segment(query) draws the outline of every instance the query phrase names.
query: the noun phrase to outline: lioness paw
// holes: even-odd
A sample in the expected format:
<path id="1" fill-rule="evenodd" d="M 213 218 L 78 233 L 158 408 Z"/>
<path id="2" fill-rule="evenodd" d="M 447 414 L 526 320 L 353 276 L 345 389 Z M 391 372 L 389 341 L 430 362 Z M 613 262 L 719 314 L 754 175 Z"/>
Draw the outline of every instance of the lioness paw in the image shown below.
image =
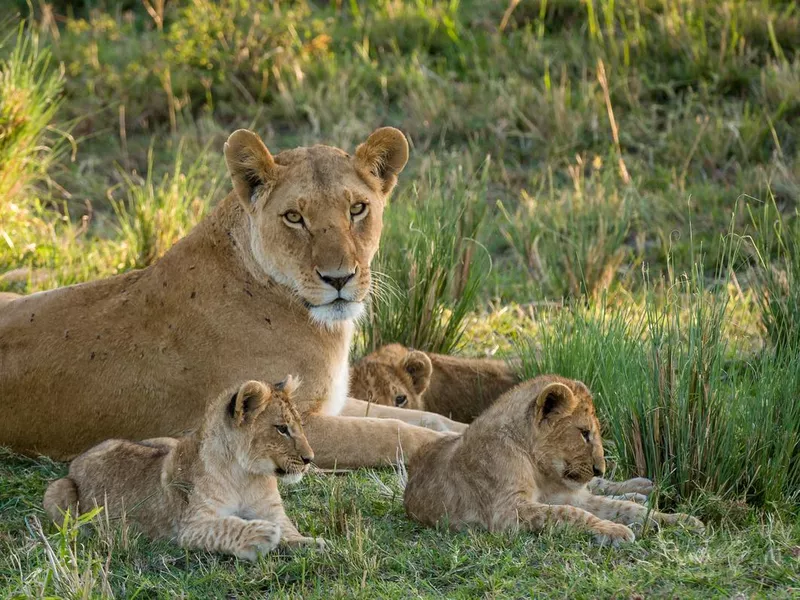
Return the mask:
<path id="1" fill-rule="evenodd" d="M 616 547 L 623 543 L 632 543 L 635 539 L 635 533 L 627 526 L 607 521 L 604 521 L 593 528 L 594 534 L 594 540 L 598 545 L 605 546 L 609 545 Z"/>
<path id="2" fill-rule="evenodd" d="M 452 420 L 440 415 L 430 413 L 420 419 L 419 426 L 439 432 L 463 433 L 468 427 L 468 425 Z"/>

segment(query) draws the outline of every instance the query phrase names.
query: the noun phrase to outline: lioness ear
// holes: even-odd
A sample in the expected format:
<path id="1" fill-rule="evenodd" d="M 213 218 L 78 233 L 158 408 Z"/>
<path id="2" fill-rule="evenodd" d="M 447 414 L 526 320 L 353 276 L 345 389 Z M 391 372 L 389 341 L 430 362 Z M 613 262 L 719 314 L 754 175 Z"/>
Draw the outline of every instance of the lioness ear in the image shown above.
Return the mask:
<path id="1" fill-rule="evenodd" d="M 429 386 L 432 373 L 432 363 L 430 359 L 424 352 L 418 351 L 410 351 L 403 361 L 403 368 L 408 372 L 411 377 L 415 392 L 420 395 L 425 392 Z"/>
<path id="2" fill-rule="evenodd" d="M 228 413 L 234 424 L 237 427 L 251 424 L 255 419 L 266 407 L 267 403 L 271 397 L 271 390 L 259 381 L 248 381 L 241 385 L 239 389 L 231 398 L 228 405 Z"/>
<path id="3" fill-rule="evenodd" d="M 269 191 L 275 184 L 279 169 L 270 153 L 258 135 L 249 130 L 241 129 L 231 134 L 224 146 L 224 152 L 229 173 L 231 177 L 235 193 L 246 208 L 252 211 L 254 191 L 260 186 Z"/>
<path id="4" fill-rule="evenodd" d="M 545 387 L 531 404 L 531 412 L 533 413 L 536 424 L 540 424 L 545 421 L 554 419 L 556 417 L 570 414 L 574 409 L 577 403 L 572 391 L 569 387 L 562 383 L 554 382 Z"/>
<path id="5" fill-rule="evenodd" d="M 397 177 L 407 163 L 409 152 L 408 143 L 403 133 L 397 129 L 390 127 L 384 127 L 373 132 L 366 141 L 358 146 L 355 152 L 355 159 L 356 169 L 367 182 L 376 179 L 384 196 L 389 194 L 397 182 Z"/>

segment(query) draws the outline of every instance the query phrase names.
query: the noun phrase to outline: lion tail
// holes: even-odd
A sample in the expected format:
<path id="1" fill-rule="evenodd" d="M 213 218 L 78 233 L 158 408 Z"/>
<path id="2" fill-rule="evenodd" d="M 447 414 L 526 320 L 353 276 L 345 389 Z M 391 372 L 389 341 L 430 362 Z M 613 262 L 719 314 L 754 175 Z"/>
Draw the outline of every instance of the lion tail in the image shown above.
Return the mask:
<path id="1" fill-rule="evenodd" d="M 52 482 L 48 487 L 45 493 L 43 503 L 45 511 L 58 526 L 63 525 L 64 515 L 69 509 L 71 516 L 77 516 L 78 500 L 78 490 L 77 485 L 73 479 L 66 477 Z"/>

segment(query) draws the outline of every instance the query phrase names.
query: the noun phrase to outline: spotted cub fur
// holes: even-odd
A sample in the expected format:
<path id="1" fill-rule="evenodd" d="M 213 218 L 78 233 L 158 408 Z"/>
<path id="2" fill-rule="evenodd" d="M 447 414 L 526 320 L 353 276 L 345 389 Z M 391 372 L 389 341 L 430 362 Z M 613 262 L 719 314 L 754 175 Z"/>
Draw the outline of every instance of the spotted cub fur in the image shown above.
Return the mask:
<path id="1" fill-rule="evenodd" d="M 702 523 L 689 515 L 659 513 L 636 503 L 593 495 L 588 488 L 588 482 L 604 473 L 605 463 L 599 428 L 591 394 L 583 383 L 549 374 L 530 380 L 514 388 L 471 424 L 463 435 L 441 439 L 426 445 L 411 460 L 404 500 L 407 513 L 414 519 L 428 525 L 444 523 L 456 529 L 475 525 L 495 531 L 516 528 L 539 531 L 548 523 L 564 524 L 579 527 L 593 533 L 599 544 L 630 542 L 636 537 L 629 526 L 642 523 L 660 524 L 683 523 L 695 528 L 702 528 Z"/>
<path id="2" fill-rule="evenodd" d="M 278 544 L 323 546 L 322 540 L 302 536 L 285 513 L 275 477 L 294 483 L 300 480 L 314 456 L 304 434 L 300 418 L 291 399 L 299 381 L 290 377 L 284 382 L 273 386 L 250 380 L 236 390 L 224 394 L 209 405 L 200 430 L 181 438 L 158 438 L 144 441 L 108 440 L 83 453 L 71 463 L 68 476 L 50 484 L 44 498 L 45 509 L 55 522 L 61 523 L 67 510 L 74 515 L 102 506 L 113 519 L 123 514 L 149 537 L 170 539 L 186 547 L 230 554 L 249 560 L 274 549 Z"/>

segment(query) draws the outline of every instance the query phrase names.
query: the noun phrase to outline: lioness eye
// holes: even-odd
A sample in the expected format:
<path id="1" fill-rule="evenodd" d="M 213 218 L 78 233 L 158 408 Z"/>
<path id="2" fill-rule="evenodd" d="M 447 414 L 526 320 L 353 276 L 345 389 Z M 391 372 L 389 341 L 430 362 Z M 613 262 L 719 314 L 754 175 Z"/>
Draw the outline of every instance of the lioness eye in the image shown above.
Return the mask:
<path id="1" fill-rule="evenodd" d="M 583 437 L 584 441 L 588 443 L 590 440 L 590 431 L 585 429 L 580 431 Z"/>
<path id="2" fill-rule="evenodd" d="M 286 222 L 292 226 L 303 225 L 303 218 L 301 214 L 296 211 L 291 210 L 284 213 L 283 217 Z"/>
<path id="3" fill-rule="evenodd" d="M 360 202 L 355 204 L 351 205 L 350 210 L 351 217 L 357 217 L 365 214 L 367 210 L 367 204 Z"/>
<path id="4" fill-rule="evenodd" d="M 288 437 L 290 437 L 289 428 L 285 425 L 276 425 L 275 427 L 278 432 L 282 435 Z"/>

